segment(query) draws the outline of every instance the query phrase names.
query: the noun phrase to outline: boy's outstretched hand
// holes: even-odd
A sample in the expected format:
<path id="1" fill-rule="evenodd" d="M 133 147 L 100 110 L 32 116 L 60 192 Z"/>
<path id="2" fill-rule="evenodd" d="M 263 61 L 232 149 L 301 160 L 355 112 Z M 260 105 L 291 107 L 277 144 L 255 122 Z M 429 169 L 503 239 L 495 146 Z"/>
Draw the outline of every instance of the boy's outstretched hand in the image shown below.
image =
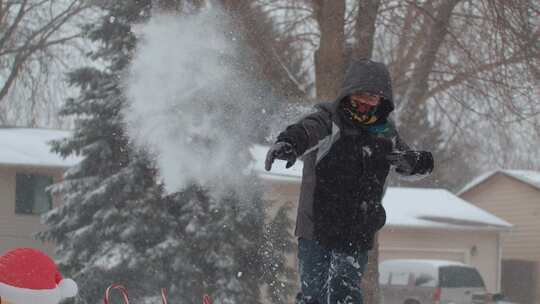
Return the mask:
<path id="1" fill-rule="evenodd" d="M 275 159 L 287 160 L 286 168 L 289 168 L 295 163 L 297 156 L 293 146 L 290 143 L 282 141 L 278 141 L 271 146 L 267 154 L 265 163 L 265 167 L 266 171 L 270 171 L 273 163 Z"/>
<path id="2" fill-rule="evenodd" d="M 389 153 L 386 157 L 390 164 L 396 167 L 396 172 L 403 174 L 426 174 L 432 172 L 434 165 L 433 157 L 431 153 L 427 151 L 401 151 L 397 152 L 393 152 Z"/>

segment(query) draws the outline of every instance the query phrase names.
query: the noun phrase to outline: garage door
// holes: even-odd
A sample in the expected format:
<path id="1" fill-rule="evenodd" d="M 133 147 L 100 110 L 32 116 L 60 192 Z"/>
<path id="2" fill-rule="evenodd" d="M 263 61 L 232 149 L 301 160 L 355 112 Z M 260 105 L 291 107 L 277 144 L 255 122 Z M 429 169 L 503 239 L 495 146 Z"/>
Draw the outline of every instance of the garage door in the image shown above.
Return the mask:
<path id="1" fill-rule="evenodd" d="M 446 260 L 467 263 L 466 258 L 466 252 L 464 251 L 448 249 L 436 249 L 404 248 L 386 248 L 382 247 L 380 250 L 380 262 L 389 259 L 429 259 Z"/>
<path id="2" fill-rule="evenodd" d="M 538 285 L 537 280 L 538 275 L 536 271 L 537 267 L 536 262 L 520 260 L 510 260 L 506 259 L 502 261 L 502 292 L 510 301 L 519 303 L 528 304 L 538 303 L 535 292 Z"/>

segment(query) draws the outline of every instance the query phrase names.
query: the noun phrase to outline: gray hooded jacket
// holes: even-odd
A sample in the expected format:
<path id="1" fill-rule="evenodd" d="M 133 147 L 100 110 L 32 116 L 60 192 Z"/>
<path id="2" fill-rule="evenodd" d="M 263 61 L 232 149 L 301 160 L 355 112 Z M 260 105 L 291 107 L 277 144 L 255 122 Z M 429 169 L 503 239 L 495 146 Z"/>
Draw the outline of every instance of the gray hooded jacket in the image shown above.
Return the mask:
<path id="1" fill-rule="evenodd" d="M 304 163 L 302 184 L 298 209 L 295 234 L 299 237 L 316 240 L 326 247 L 344 249 L 371 248 L 375 232 L 385 224 L 386 214 L 381 202 L 390 165 L 386 159 L 387 154 L 394 151 L 405 151 L 410 149 L 400 138 L 392 123 L 388 121 L 388 116 L 394 108 L 390 78 L 388 71 L 384 64 L 365 59 L 354 61 L 347 71 L 341 92 L 335 101 L 316 105 L 316 111 L 290 126 L 278 136 L 278 141 L 287 141 L 293 145 L 298 155 L 302 155 Z M 377 124 L 369 127 L 353 123 L 343 115 L 342 102 L 355 92 L 368 92 L 382 95 L 383 99 L 376 110 Z"/>

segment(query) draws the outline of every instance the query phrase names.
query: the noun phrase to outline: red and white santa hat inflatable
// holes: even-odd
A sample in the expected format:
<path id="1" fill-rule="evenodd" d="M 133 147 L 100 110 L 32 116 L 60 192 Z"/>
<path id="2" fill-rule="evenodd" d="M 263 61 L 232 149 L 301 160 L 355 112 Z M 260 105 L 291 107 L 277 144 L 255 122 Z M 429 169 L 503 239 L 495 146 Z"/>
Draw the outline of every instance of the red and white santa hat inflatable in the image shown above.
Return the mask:
<path id="1" fill-rule="evenodd" d="M 70 279 L 63 279 L 52 259 L 45 254 L 38 250 L 29 248 L 19 248 L 10 251 L 0 257 L 0 297 L 14 304 L 58 304 L 62 299 L 75 296 L 78 291 L 77 283 Z"/>

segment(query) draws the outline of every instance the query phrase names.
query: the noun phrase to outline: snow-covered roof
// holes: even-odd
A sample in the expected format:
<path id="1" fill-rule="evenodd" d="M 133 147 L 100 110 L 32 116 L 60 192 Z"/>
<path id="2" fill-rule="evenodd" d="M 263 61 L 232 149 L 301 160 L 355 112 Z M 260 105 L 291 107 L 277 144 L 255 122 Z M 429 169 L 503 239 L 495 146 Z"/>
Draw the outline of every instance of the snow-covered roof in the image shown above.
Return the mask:
<path id="1" fill-rule="evenodd" d="M 485 173 L 481 175 L 474 179 L 461 189 L 456 195 L 460 195 L 484 182 L 496 174 L 500 173 L 530 185 L 540 190 L 540 171 L 524 170 L 494 170 Z"/>
<path id="2" fill-rule="evenodd" d="M 56 167 L 65 168 L 74 165 L 80 161 L 80 157 L 69 157 L 64 159 L 59 155 L 51 151 L 51 147 L 47 144 L 52 140 L 60 139 L 69 136 L 70 132 L 68 131 L 48 129 L 0 127 L 0 165 L 36 166 L 43 167 Z"/>
<path id="3" fill-rule="evenodd" d="M 387 227 L 433 228 L 458 229 L 472 229 L 505 230 L 511 228 L 511 224 L 464 200 L 444 189 L 413 188 L 393 187 L 389 187 L 387 190 L 383 200 L 383 204 L 387 211 Z"/>
<path id="4" fill-rule="evenodd" d="M 412 266 L 416 267 L 421 266 L 426 266 L 436 268 L 447 266 L 453 266 L 474 267 L 460 262 L 454 261 L 445 260 L 427 259 L 388 259 L 380 263 L 381 266 L 397 265 L 402 266 L 405 268 Z"/>
<path id="5" fill-rule="evenodd" d="M 408 188 L 399 188 L 389 187 L 386 192 L 383 203 L 387 211 L 387 227 L 433 228 L 456 229 L 508 229 L 513 225 L 473 205 L 444 189 Z M 262 178 L 299 183 L 302 176 L 302 162 L 298 161 L 291 169 L 285 169 L 285 162 L 279 160 L 275 162 L 270 172 L 264 171 L 264 163 L 268 146 L 255 145 L 250 149 L 254 159 L 254 169 Z"/>

